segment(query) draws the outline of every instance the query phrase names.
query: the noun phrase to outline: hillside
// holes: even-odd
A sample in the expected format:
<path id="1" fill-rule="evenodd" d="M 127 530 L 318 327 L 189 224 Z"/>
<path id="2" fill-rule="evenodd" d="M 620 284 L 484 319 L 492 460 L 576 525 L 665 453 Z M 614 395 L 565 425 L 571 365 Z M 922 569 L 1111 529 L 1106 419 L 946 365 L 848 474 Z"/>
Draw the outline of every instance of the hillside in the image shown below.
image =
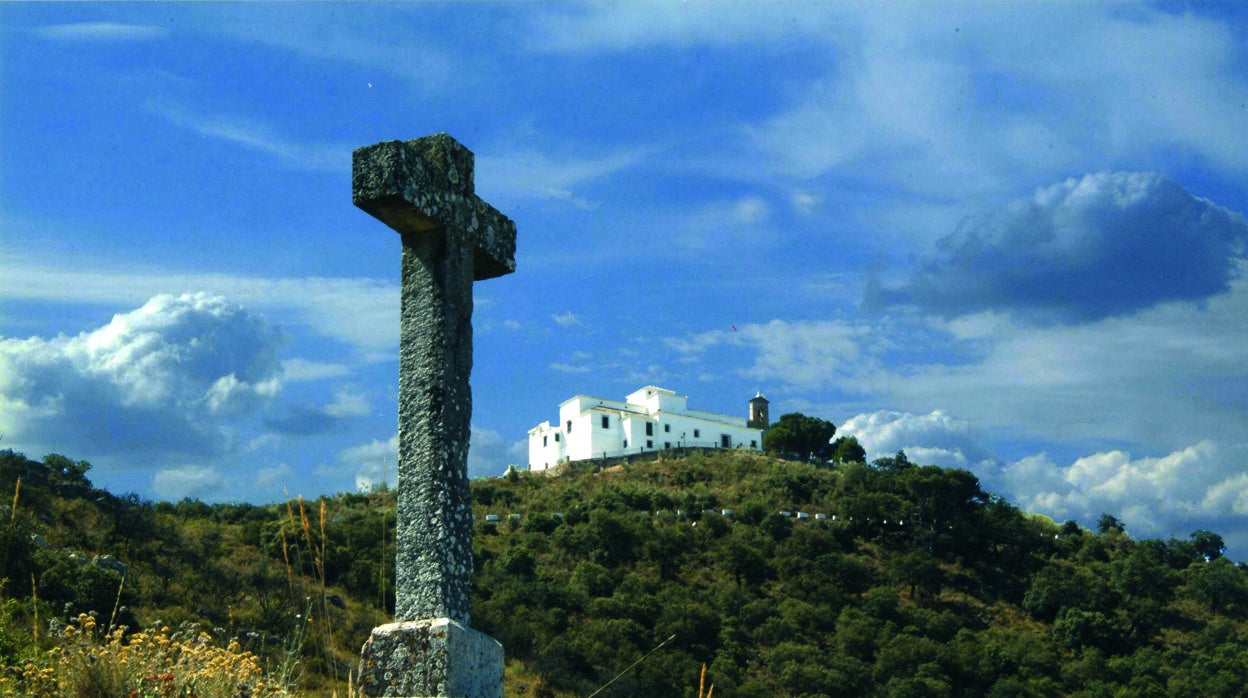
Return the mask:
<path id="1" fill-rule="evenodd" d="M 586 696 L 646 657 L 598 695 L 695 696 L 703 664 L 718 696 L 1239 695 L 1248 680 L 1248 573 L 1222 556 L 1218 535 L 1202 530 L 1187 540 L 1133 540 L 1107 515 L 1095 531 L 1026 514 L 984 491 L 970 472 L 914 465 L 903 457 L 823 467 L 734 452 L 712 452 L 597 471 L 579 466 L 558 477 L 522 474 L 473 482 L 477 518 L 474 626 L 502 641 L 508 655 L 507 695 Z M 268 674 L 306 694 L 344 693 L 357 649 L 392 601 L 393 494 L 382 492 L 261 506 L 147 502 L 91 488 L 85 463 L 50 455 L 41 463 L 0 451 L 0 491 L 14 492 L 13 505 L 0 508 L 1 658 L 11 686 L 27 660 L 46 661 L 43 650 L 61 641 L 47 631 L 82 612 L 136 629 L 197 623 L 222 647 L 233 638 L 259 656 Z"/>

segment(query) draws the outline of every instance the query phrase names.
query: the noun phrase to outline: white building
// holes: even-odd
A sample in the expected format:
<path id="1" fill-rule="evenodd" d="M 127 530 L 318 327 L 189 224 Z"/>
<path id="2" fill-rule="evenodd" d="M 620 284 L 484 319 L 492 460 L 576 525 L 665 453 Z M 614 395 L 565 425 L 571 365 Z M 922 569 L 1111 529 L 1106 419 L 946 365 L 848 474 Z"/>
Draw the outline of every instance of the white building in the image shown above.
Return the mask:
<path id="1" fill-rule="evenodd" d="M 656 386 L 647 386 L 627 396 L 623 402 L 580 395 L 574 396 L 559 405 L 559 423 L 543 422 L 529 431 L 529 468 L 534 471 L 544 470 L 563 462 L 611 457 L 677 448 L 728 448 L 761 449 L 763 432 L 768 424 L 767 399 L 760 394 L 749 401 L 749 418 L 741 418 L 688 409 L 686 397 Z"/>

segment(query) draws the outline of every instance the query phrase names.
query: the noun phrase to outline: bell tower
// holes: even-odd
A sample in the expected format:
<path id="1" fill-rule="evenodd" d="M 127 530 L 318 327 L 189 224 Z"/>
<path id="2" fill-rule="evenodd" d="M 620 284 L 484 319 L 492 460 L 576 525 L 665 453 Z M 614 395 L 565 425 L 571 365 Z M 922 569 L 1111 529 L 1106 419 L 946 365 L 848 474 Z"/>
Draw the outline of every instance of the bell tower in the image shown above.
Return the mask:
<path id="1" fill-rule="evenodd" d="M 749 402 L 749 413 L 747 424 L 748 428 L 766 429 L 769 425 L 769 413 L 768 408 L 769 402 L 760 391 Z"/>

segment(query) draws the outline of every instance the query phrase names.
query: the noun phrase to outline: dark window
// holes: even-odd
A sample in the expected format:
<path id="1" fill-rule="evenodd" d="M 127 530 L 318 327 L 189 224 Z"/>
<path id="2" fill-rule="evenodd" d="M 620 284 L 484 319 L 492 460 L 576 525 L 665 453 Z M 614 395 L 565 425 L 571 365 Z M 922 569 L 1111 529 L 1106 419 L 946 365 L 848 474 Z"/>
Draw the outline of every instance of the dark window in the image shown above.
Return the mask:
<path id="1" fill-rule="evenodd" d="M 693 433 L 694 438 L 700 438 L 700 429 L 695 429 L 694 428 Z"/>
<path id="2" fill-rule="evenodd" d="M 547 436 L 543 436 L 543 447 L 545 447 L 548 445 L 547 442 Z"/>
<path id="3" fill-rule="evenodd" d="M 647 440 L 646 443 L 646 447 L 649 448 L 653 448 L 653 441 L 651 440 Z"/>
<path id="4" fill-rule="evenodd" d="M 665 424 L 664 427 L 664 432 L 669 433 L 670 433 L 671 429 L 671 425 L 669 424 Z"/>
<path id="5" fill-rule="evenodd" d="M 622 448 L 627 449 L 628 445 L 628 443 L 627 439 L 624 439 L 622 443 Z"/>
<path id="6" fill-rule="evenodd" d="M 757 444 L 755 440 L 751 440 L 750 444 L 750 448 L 753 449 L 757 449 Z"/>
<path id="7" fill-rule="evenodd" d="M 664 447 L 666 449 L 671 449 L 671 443 L 669 442 L 665 442 Z"/>
<path id="8" fill-rule="evenodd" d="M 609 416 L 603 415 L 601 418 L 601 425 L 603 429 L 609 429 Z"/>
<path id="9" fill-rule="evenodd" d="M 721 447 L 726 448 L 731 448 L 732 444 L 731 440 L 731 436 L 728 434 L 721 434 Z"/>
<path id="10" fill-rule="evenodd" d="M 646 425 L 646 436 L 652 436 L 654 432 L 654 424 L 647 421 Z"/>
<path id="11" fill-rule="evenodd" d="M 572 429 L 572 420 L 567 420 L 566 425 L 566 430 L 569 434 L 570 433 Z"/>
<path id="12" fill-rule="evenodd" d="M 556 443 L 560 442 L 561 438 L 561 436 L 558 432 L 554 434 L 554 439 Z"/>

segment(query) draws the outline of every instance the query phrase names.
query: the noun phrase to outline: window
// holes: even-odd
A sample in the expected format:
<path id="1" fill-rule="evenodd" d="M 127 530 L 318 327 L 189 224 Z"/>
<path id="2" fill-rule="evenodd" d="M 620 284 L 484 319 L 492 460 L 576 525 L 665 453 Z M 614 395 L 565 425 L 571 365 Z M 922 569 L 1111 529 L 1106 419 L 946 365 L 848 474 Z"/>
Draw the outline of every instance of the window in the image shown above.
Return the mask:
<path id="1" fill-rule="evenodd" d="M 695 429 L 694 428 L 693 433 L 694 438 L 700 438 L 700 429 Z"/>
<path id="2" fill-rule="evenodd" d="M 627 449 L 628 447 L 628 443 L 627 439 L 623 439 L 622 444 L 622 448 Z"/>
<path id="3" fill-rule="evenodd" d="M 653 448 L 653 441 L 651 440 L 647 440 L 646 443 L 646 447 L 649 448 Z"/>
<path id="4" fill-rule="evenodd" d="M 547 444 L 547 439 L 548 437 L 544 435 L 543 438 L 543 447 L 545 447 L 549 444 Z"/>
<path id="5" fill-rule="evenodd" d="M 650 422 L 647 422 L 645 431 L 647 436 L 653 436 L 654 432 L 654 424 Z"/>
<path id="6" fill-rule="evenodd" d="M 566 423 L 566 430 L 569 434 L 570 433 L 572 429 L 572 420 L 567 420 Z"/>
<path id="7" fill-rule="evenodd" d="M 665 442 L 664 447 L 666 449 L 671 449 L 671 443 L 669 442 Z"/>
<path id="8" fill-rule="evenodd" d="M 664 427 L 664 432 L 666 433 L 670 433 L 671 431 L 671 425 L 669 424 L 665 424 Z"/>
<path id="9" fill-rule="evenodd" d="M 561 439 L 561 435 L 559 433 L 555 433 L 554 436 L 554 440 L 557 444 Z"/>
<path id="10" fill-rule="evenodd" d="M 601 418 L 601 426 L 604 430 L 609 428 L 609 416 L 603 415 Z"/>
<path id="11" fill-rule="evenodd" d="M 720 443 L 721 447 L 726 448 L 731 448 L 732 446 L 731 436 L 728 434 L 721 434 Z"/>
<path id="12" fill-rule="evenodd" d="M 757 444 L 756 440 L 751 440 L 750 444 L 750 448 L 756 450 L 757 448 Z"/>

